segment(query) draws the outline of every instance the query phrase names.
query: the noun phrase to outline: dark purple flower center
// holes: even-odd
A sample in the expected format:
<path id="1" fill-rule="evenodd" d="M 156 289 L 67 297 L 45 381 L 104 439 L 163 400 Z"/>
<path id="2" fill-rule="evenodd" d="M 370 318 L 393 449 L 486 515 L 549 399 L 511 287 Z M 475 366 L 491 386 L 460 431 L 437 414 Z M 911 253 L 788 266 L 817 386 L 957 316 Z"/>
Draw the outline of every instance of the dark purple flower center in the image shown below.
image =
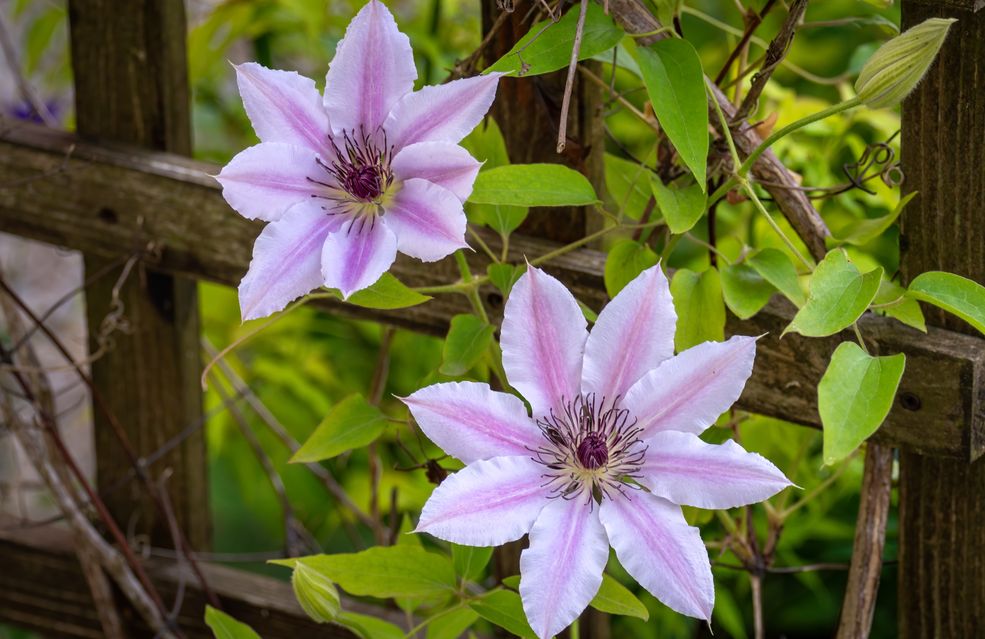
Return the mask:
<path id="1" fill-rule="evenodd" d="M 576 457 L 581 465 L 585 468 L 591 470 L 597 469 L 605 465 L 608 460 L 608 449 L 604 438 L 600 433 L 592 432 L 587 434 L 579 445 L 576 451 Z"/>
<path id="2" fill-rule="evenodd" d="M 342 132 L 341 146 L 336 138 L 329 136 L 329 142 L 336 157 L 329 164 L 316 156 L 316 161 L 334 180 L 337 186 L 314 178 L 307 178 L 313 182 L 328 187 L 329 189 L 342 191 L 342 197 L 335 195 L 320 196 L 330 200 L 377 204 L 393 182 L 391 166 L 393 147 L 387 145 L 386 134 L 381 130 L 378 135 L 371 135 L 361 131 L 358 136 L 354 132 Z"/>
<path id="3" fill-rule="evenodd" d="M 572 498 L 587 493 L 598 500 L 612 496 L 613 491 L 623 494 L 628 485 L 625 480 L 636 477 L 645 457 L 646 447 L 639 438 L 640 430 L 627 410 L 619 407 L 619 398 L 609 403 L 604 397 L 598 402 L 594 393 L 563 402 L 560 411 L 551 411 L 550 415 L 537 421 L 545 439 L 544 444 L 534 451 L 534 460 L 546 467 L 547 486 L 552 497 Z"/>

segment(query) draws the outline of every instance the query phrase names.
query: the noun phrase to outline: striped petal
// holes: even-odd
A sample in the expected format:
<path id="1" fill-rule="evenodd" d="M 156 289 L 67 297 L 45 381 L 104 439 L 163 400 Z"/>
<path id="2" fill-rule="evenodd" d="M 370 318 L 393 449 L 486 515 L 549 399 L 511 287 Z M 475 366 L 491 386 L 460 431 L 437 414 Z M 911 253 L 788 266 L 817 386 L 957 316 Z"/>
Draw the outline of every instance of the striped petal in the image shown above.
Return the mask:
<path id="1" fill-rule="evenodd" d="M 526 456 L 494 458 L 475 462 L 447 478 L 436 488 L 423 508 L 419 524 L 415 532 L 425 532 L 450 542 L 473 546 L 497 546 L 518 539 L 528 532 L 542 510 L 550 501 L 541 485 L 543 467 Z"/>
<path id="2" fill-rule="evenodd" d="M 233 209 L 248 219 L 258 219 L 266 221 L 277 221 L 293 205 L 310 198 L 317 193 L 317 186 L 309 177 L 325 181 L 330 178 L 316 162 L 316 154 L 309 149 L 280 143 L 265 142 L 246 149 L 238 154 L 224 167 L 216 178 L 223 187 L 223 197 Z"/>
<path id="3" fill-rule="evenodd" d="M 591 503 L 590 494 L 572 499 L 554 499 L 544 508 L 530 532 L 530 546 L 522 552 L 520 560 L 521 580 L 519 588 L 524 610 L 532 628 L 540 639 L 549 639 L 565 628 L 581 614 L 598 591 L 607 559 L 609 545 L 596 508 Z"/>
<path id="4" fill-rule="evenodd" d="M 371 286 L 388 270 L 395 260 L 397 242 L 394 234 L 380 218 L 359 216 L 350 218 L 342 224 L 338 231 L 329 235 L 324 244 L 322 255 L 322 272 L 325 286 L 339 289 L 345 299 L 355 292 Z"/>
<path id="5" fill-rule="evenodd" d="M 660 498 L 641 491 L 634 491 L 628 496 L 603 501 L 599 510 L 599 517 L 620 562 L 635 580 L 664 604 L 679 613 L 706 620 L 710 619 L 714 603 L 714 585 L 709 558 L 698 529 L 687 524 L 679 507 Z"/>
<path id="6" fill-rule="evenodd" d="M 753 367 L 756 339 L 744 336 L 735 336 L 724 342 L 704 342 L 665 361 L 644 376 L 629 389 L 621 405 L 637 419 L 642 432 L 640 436 L 645 439 L 657 432 L 670 430 L 700 434 L 738 399 Z"/>
<path id="7" fill-rule="evenodd" d="M 324 152 L 330 131 L 328 117 L 321 103 L 321 98 L 312 80 L 293 72 L 268 69 L 259 64 L 250 62 L 235 66 L 239 89 L 247 113 L 261 142 L 278 142 L 311 149 L 317 152 Z"/>
<path id="8" fill-rule="evenodd" d="M 640 482 L 655 494 L 677 504 L 713 509 L 726 509 L 763 501 L 792 484 L 770 461 L 760 455 L 748 452 L 735 442 L 729 440 L 720 445 L 709 444 L 690 433 L 665 431 L 655 433 L 646 440 L 647 448 L 645 461 L 640 469 Z"/>
<path id="9" fill-rule="evenodd" d="M 408 37 L 399 31 L 393 16 L 382 2 L 370 0 L 350 23 L 327 73 L 323 108 L 329 113 L 335 133 L 363 130 L 366 134 L 373 133 L 382 124 L 398 99 L 411 91 L 418 75 Z"/>
<path id="10" fill-rule="evenodd" d="M 629 388 L 645 374 L 673 355 L 676 315 L 667 280 L 658 264 L 643 272 L 631 282 L 601 311 L 586 343 L 582 387 L 585 393 L 595 393 L 602 397 L 612 398 L 625 395 Z"/>
<path id="11" fill-rule="evenodd" d="M 492 391 L 487 384 L 468 382 L 453 382 L 432 385 L 419 390 L 403 400 L 428 438 L 447 453 L 466 463 L 498 456 L 530 456 L 530 451 L 542 445 L 542 435 L 528 415 L 521 400 L 510 394 Z"/>
<path id="12" fill-rule="evenodd" d="M 331 232 L 339 227 L 337 217 L 328 215 L 315 202 L 305 201 L 291 208 L 280 220 L 270 223 L 263 229 L 254 246 L 251 264 L 239 287 L 239 294 L 242 317 L 244 321 L 266 316 L 283 309 L 292 301 L 322 285 L 321 260 L 323 245 Z"/>
<path id="13" fill-rule="evenodd" d="M 420 142 L 432 141 L 457 143 L 476 127 L 492 105 L 501 73 L 490 74 L 452 81 L 442 85 L 428 86 L 405 96 L 393 107 L 384 127 L 387 132 L 389 142 L 399 149 Z"/>
<path id="14" fill-rule="evenodd" d="M 450 190 L 463 202 L 468 199 L 481 164 L 462 147 L 444 142 L 422 142 L 405 147 L 394 156 L 391 166 L 396 178 L 401 181 L 413 178 L 421 178 Z"/>
<path id="15" fill-rule="evenodd" d="M 504 367 L 509 381 L 531 404 L 535 418 L 550 414 L 551 409 L 560 410 L 563 400 L 571 400 L 580 393 L 580 379 L 584 345 L 587 337 L 587 323 L 574 297 L 557 279 L 534 267 L 530 267 L 514 286 L 506 304 L 501 334 Z"/>
<path id="16" fill-rule="evenodd" d="M 415 178 L 406 181 L 386 206 L 385 224 L 396 234 L 398 251 L 427 262 L 439 260 L 459 249 L 466 248 L 465 235 L 467 221 L 461 200 L 450 190 L 423 179 Z"/>

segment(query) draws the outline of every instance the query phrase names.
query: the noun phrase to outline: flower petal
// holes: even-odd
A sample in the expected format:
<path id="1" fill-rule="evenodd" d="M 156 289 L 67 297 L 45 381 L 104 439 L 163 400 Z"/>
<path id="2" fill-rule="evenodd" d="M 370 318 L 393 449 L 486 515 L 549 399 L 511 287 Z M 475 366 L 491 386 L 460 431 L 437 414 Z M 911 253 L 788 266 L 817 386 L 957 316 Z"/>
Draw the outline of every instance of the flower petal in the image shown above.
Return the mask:
<path id="1" fill-rule="evenodd" d="M 656 432 L 670 430 L 700 434 L 738 399 L 753 367 L 756 337 L 735 336 L 725 342 L 704 342 L 665 361 L 634 384 L 627 393 L 621 405 L 639 420 L 637 425 L 644 431 L 639 435 L 645 439 Z"/>
<path id="2" fill-rule="evenodd" d="M 216 178 L 223 187 L 223 197 L 231 207 L 246 218 L 273 221 L 280 219 L 289 207 L 310 198 L 317 192 L 317 186 L 307 178 L 331 179 L 315 161 L 316 155 L 310 149 L 279 143 L 265 142 L 246 149 L 238 154 L 224 167 Z"/>
<path id="3" fill-rule="evenodd" d="M 410 92 L 417 77 L 417 73 L 409 38 L 399 31 L 393 16 L 383 3 L 371 0 L 359 12 L 348 25 L 344 38 L 340 41 L 326 77 L 324 108 L 330 114 L 334 132 L 357 131 L 362 127 L 367 134 L 373 133 L 382 124 L 398 99 Z"/>
<path id="4" fill-rule="evenodd" d="M 645 459 L 640 471 L 640 482 L 655 494 L 674 503 L 710 509 L 726 509 L 763 501 L 792 484 L 770 461 L 760 455 L 748 452 L 734 441 L 729 440 L 720 445 L 708 444 L 692 434 L 673 431 L 656 432 L 645 441 L 648 446 Z"/>
<path id="5" fill-rule="evenodd" d="M 528 532 L 542 509 L 550 503 L 545 490 L 541 487 L 543 467 L 525 455 L 477 461 L 447 478 L 436 488 L 423 508 L 419 524 L 415 532 L 425 532 L 444 540 L 469 546 L 496 546 L 518 539 Z"/>
<path id="6" fill-rule="evenodd" d="M 534 267 L 530 267 L 514 286 L 506 304 L 501 334 L 504 367 L 509 381 L 531 404 L 535 418 L 549 414 L 551 409 L 560 409 L 562 400 L 572 400 L 579 392 L 583 351 L 587 334 L 587 323 L 574 297 L 557 279 Z"/>
<path id="7" fill-rule="evenodd" d="M 419 142 L 434 141 L 457 143 L 476 127 L 491 107 L 501 73 L 490 74 L 457 80 L 442 85 L 426 86 L 401 98 L 393 108 L 384 127 L 387 132 L 389 142 L 399 149 Z"/>
<path id="8" fill-rule="evenodd" d="M 396 236 L 378 216 L 371 218 L 358 216 L 347 219 L 336 232 L 328 236 L 324 244 L 322 255 L 322 272 L 325 287 L 340 289 L 344 300 L 355 292 L 371 286 L 386 272 L 395 260 L 397 243 Z"/>
<path id="9" fill-rule="evenodd" d="M 293 72 L 269 69 L 256 63 L 249 62 L 235 66 L 239 89 L 247 113 L 261 142 L 279 142 L 312 149 L 320 152 L 325 149 L 330 130 L 328 118 L 321 103 L 321 98 L 312 80 Z"/>
<path id="10" fill-rule="evenodd" d="M 709 558 L 698 529 L 687 524 L 679 506 L 642 491 L 634 491 L 627 497 L 619 496 L 611 500 L 603 500 L 599 510 L 599 517 L 620 562 L 633 578 L 668 607 L 682 614 L 707 620 L 711 618 L 714 601 L 714 586 Z"/>
<path id="11" fill-rule="evenodd" d="M 625 395 L 629 388 L 645 374 L 673 355 L 676 315 L 667 280 L 658 264 L 643 272 L 631 282 L 601 311 L 586 343 L 584 367 L 582 374 L 582 388 L 585 393 L 593 392 L 602 397 L 612 398 Z"/>
<path id="12" fill-rule="evenodd" d="M 402 187 L 385 207 L 385 223 L 397 236 L 397 247 L 399 251 L 427 262 L 436 261 L 462 248 L 466 248 L 465 235 L 467 222 L 462 202 L 452 191 L 423 179 L 415 178 L 403 183 Z"/>
<path id="13" fill-rule="evenodd" d="M 292 207 L 280 220 L 270 223 L 263 229 L 254 246 L 251 264 L 239 287 L 240 304 L 243 321 L 260 318 L 281 310 L 290 302 L 322 285 L 321 264 L 322 247 L 329 234 L 339 226 L 336 216 L 327 215 L 314 201 L 306 200 Z"/>
<path id="14" fill-rule="evenodd" d="M 530 533 L 530 546 L 522 552 L 520 560 L 521 581 L 519 587 L 525 613 L 534 632 L 542 639 L 549 639 L 566 627 L 581 614 L 598 591 L 608 556 L 609 543 L 599 520 L 598 511 L 590 505 L 591 496 L 582 496 L 572 499 L 553 499 L 541 512 Z"/>
<path id="15" fill-rule="evenodd" d="M 528 415 L 525 407 L 520 399 L 510 394 L 492 391 L 488 384 L 469 382 L 451 382 L 427 386 L 402 399 L 428 438 L 447 453 L 466 463 L 498 456 L 530 456 L 532 450 L 542 445 L 542 434 Z"/>
<path id="16" fill-rule="evenodd" d="M 395 155 L 391 164 L 395 177 L 399 180 L 406 180 L 412 178 L 421 178 L 450 190 L 463 202 L 468 199 L 481 164 L 464 148 L 456 144 L 441 142 L 422 142 L 405 147 Z"/>

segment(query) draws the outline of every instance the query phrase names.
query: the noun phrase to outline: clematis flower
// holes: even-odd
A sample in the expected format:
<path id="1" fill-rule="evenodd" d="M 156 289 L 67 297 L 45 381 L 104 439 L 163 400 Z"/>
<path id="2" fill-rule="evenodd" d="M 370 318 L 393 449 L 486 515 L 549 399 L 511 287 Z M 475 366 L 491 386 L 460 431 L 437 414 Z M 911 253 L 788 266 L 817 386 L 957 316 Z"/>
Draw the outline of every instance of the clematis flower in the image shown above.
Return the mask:
<path id="1" fill-rule="evenodd" d="M 490 74 L 412 90 L 417 74 L 408 37 L 399 31 L 391 13 L 380 1 L 372 0 L 352 19 L 327 73 L 324 97 L 318 93 L 312 80 L 291 72 L 272 70 L 252 62 L 235 66 L 241 96 L 260 143 L 237 154 L 217 176 L 228 204 L 245 217 L 269 222 L 255 243 L 251 265 L 239 288 L 243 320 L 265 316 L 284 308 L 292 300 L 322 286 L 338 288 L 345 297 L 374 283 L 392 264 L 398 251 L 424 261 L 436 261 L 465 246 L 466 220 L 462 204 L 469 195 L 480 164 L 457 143 L 477 125 L 492 104 L 500 74 Z"/>
<path id="2" fill-rule="evenodd" d="M 678 613 L 710 620 L 715 597 L 709 557 L 697 529 L 686 524 L 680 505 L 722 510 L 764 500 L 791 484 L 771 462 L 731 441 L 716 446 L 697 437 L 737 400 L 753 368 L 756 338 L 736 336 L 723 343 L 707 342 L 673 355 L 676 315 L 665 276 L 658 265 L 642 273 L 605 307 L 590 334 L 576 300 L 559 281 L 534 267 L 518 280 L 507 302 L 502 329 L 503 364 L 510 384 L 530 402 L 532 416 L 517 396 L 491 390 L 487 384 L 464 382 L 431 385 L 404 399 L 422 429 L 442 450 L 468 464 L 437 487 L 424 507 L 417 530 L 454 543 L 473 546 L 498 546 L 529 534 L 529 547 L 522 551 L 520 593 L 529 623 L 540 638 L 548 639 L 571 623 L 597 594 L 611 544 L 624 568 L 648 591 Z"/>

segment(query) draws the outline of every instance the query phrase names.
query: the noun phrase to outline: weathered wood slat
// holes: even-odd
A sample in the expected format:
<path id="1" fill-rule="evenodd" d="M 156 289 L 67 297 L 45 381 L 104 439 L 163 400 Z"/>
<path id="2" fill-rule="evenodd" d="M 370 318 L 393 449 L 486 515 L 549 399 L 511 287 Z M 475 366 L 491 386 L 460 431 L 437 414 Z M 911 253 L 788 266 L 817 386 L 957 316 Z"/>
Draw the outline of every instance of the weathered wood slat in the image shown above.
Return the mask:
<path id="1" fill-rule="evenodd" d="M 906 189 L 919 193 L 901 214 L 901 268 L 907 280 L 927 270 L 946 270 L 985 283 L 985 145 L 985 12 L 971 13 L 944 7 L 953 3 L 925 4 L 907 0 L 902 4 L 904 28 L 932 17 L 944 16 L 957 18 L 931 71 L 903 105 L 902 158 Z M 902 450 L 900 456 L 900 509 L 899 636 L 905 639 L 940 637 L 980 637 L 985 635 L 985 535 L 985 459 L 971 464 L 954 464 Z M 971 334 L 976 331 L 962 321 L 928 306 L 928 323 Z M 985 438 L 979 421 L 970 430 L 974 449 Z"/>
<path id="2" fill-rule="evenodd" d="M 4 131 L 0 140 L 0 229 L 111 258 L 152 244 L 158 252 L 158 268 L 235 286 L 248 266 L 253 241 L 262 226 L 239 217 L 227 207 L 210 175 L 217 168 L 168 154 L 76 143 L 71 135 L 25 126 Z M 985 365 L 985 340 L 937 328 L 925 335 L 884 318 L 865 317 L 862 324 L 874 347 L 884 353 L 904 351 L 909 356 L 898 402 L 880 439 L 924 453 L 969 459 L 980 455 L 983 448 L 969 436 L 985 423 L 982 376 Z M 778 338 L 793 314 L 793 306 L 777 298 L 750 321 L 729 320 L 728 332 L 765 336 L 760 341 L 756 369 L 740 402 L 747 409 L 807 425 L 819 425 L 815 388 L 840 337 L 807 339 L 794 335 Z M 371 311 L 337 303 L 325 304 L 335 312 L 371 318 L 425 332 L 441 334 L 455 313 L 469 312 L 466 300 L 453 296 L 441 296 L 419 307 L 394 311 Z M 548 265 L 587 304 L 598 309 L 606 300 L 602 280 L 604 255 L 593 250 L 579 250 L 556 259 Z M 436 285 L 454 281 L 457 272 L 450 260 L 428 265 L 402 258 L 393 271 L 409 285 Z M 542 254 L 556 245 L 517 235 L 511 242 L 511 255 L 515 260 Z M 491 289 L 484 292 L 493 307 L 502 306 L 500 295 Z M 485 265 L 482 253 L 471 257 L 480 273 Z"/>
<path id="3" fill-rule="evenodd" d="M 99 638 L 102 632 L 97 614 L 91 603 L 91 597 L 75 556 L 68 531 L 55 526 L 17 530 L 8 529 L 17 522 L 8 517 L 0 517 L 0 554 L 5 560 L 0 574 L 0 619 L 40 632 L 46 637 Z M 250 625 L 265 639 L 295 639 L 299 637 L 324 637 L 328 639 L 354 639 L 353 633 L 339 626 L 318 624 L 309 619 L 296 601 L 288 582 L 214 564 L 202 564 L 202 568 L 211 587 L 219 597 L 225 612 Z M 213 639 L 212 633 L 204 624 L 205 597 L 193 575 L 172 560 L 148 560 L 145 567 L 168 606 L 173 603 L 180 584 L 185 588 L 178 624 L 189 639 Z M 153 636 L 131 609 L 120 609 L 130 636 Z M 388 611 L 353 601 L 345 601 L 346 609 L 388 618 Z"/>
<path id="4" fill-rule="evenodd" d="M 187 28 L 183 0 L 69 0 L 76 120 L 79 133 L 88 139 L 110 140 L 182 154 L 191 153 L 191 117 L 185 43 Z M 202 396 L 198 380 L 201 371 L 197 284 L 193 279 L 139 267 L 118 290 L 114 289 L 120 268 L 85 291 L 91 352 L 101 348 L 96 338 L 104 319 L 122 302 L 129 329 L 113 334 L 114 347 L 92 364 L 92 380 L 112 414 L 119 419 L 136 457 L 156 450 L 202 414 Z M 211 542 L 204 436 L 200 432 L 186 439 L 153 470 L 168 467 L 173 471 L 167 487 L 175 516 L 194 548 L 205 548 Z M 119 522 L 135 521 L 138 529 L 162 545 L 171 543 L 171 530 L 141 483 L 135 481 L 131 488 L 107 496 L 108 505 Z M 94 410 L 98 486 L 105 490 L 130 472 L 132 463 L 103 411 Z M 108 265 L 102 255 L 85 253 L 86 272 L 96 272 Z"/>

